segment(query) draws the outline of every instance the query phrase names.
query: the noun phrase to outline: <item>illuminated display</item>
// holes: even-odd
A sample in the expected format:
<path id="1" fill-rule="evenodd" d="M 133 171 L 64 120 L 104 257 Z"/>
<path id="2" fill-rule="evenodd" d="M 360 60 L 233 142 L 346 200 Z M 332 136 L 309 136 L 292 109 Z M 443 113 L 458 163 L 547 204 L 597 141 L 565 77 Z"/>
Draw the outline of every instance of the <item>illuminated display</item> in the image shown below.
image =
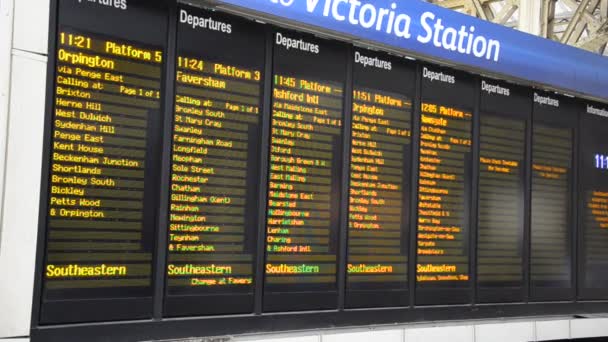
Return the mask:
<path id="1" fill-rule="evenodd" d="M 527 121 L 531 116 L 531 108 L 530 93 L 508 84 L 504 84 L 493 80 L 482 80 L 480 127 L 478 205 L 477 224 L 477 300 L 481 302 L 506 302 L 523 300 L 523 246 L 525 199 L 524 193 L 526 170 L 525 166 Z"/>
<path id="2" fill-rule="evenodd" d="M 540 300 L 554 300 L 572 297 L 567 293 L 555 293 L 562 289 L 567 289 L 571 287 L 571 217 L 571 193 L 574 134 L 573 128 L 576 124 L 576 107 L 568 106 L 564 100 L 553 99 L 553 106 L 535 103 L 534 112 L 532 155 L 531 222 L 531 242 L 530 265 L 531 296 Z"/>
<path id="3" fill-rule="evenodd" d="M 465 218 L 463 202 L 464 186 L 464 154 L 470 153 L 471 124 L 472 114 L 455 108 L 424 102 L 422 106 L 421 123 L 419 199 L 418 222 L 418 249 L 417 282 L 458 281 L 468 281 L 468 266 L 466 262 L 466 253 L 463 233 Z"/>
<path id="4" fill-rule="evenodd" d="M 60 309 L 61 303 L 78 300 L 86 306 L 87 301 L 99 298 L 125 299 L 152 297 L 152 262 L 154 247 L 154 202 L 156 193 L 152 170 L 156 167 L 158 159 L 149 149 L 155 145 L 157 134 L 154 130 L 160 120 L 161 98 L 161 77 L 163 73 L 164 51 L 153 39 L 148 43 L 126 40 L 114 30 L 103 30 L 104 34 L 94 33 L 100 24 L 94 19 L 85 31 L 67 13 L 79 12 L 79 20 L 93 17 L 116 16 L 116 26 L 122 25 L 127 14 L 109 9 L 100 10 L 94 4 L 76 5 L 63 1 L 60 14 L 66 13 L 66 20 L 59 25 L 57 36 L 54 97 L 51 136 L 47 216 L 48 226 L 45 263 L 44 267 L 43 320 L 54 321 L 78 321 L 87 319 L 87 314 Z M 132 310 L 124 310 L 135 316 L 145 316 L 150 308 L 145 300 Z M 106 317 L 120 317 L 123 312 L 110 312 Z M 102 304 L 99 313 L 91 313 L 95 317 L 104 317 Z M 143 14 L 140 20 L 153 20 Z M 52 315 L 57 311 L 69 311 L 58 315 Z"/>
<path id="5" fill-rule="evenodd" d="M 51 194 L 49 204 L 49 254 L 46 270 L 46 289 L 94 287 L 150 286 L 150 255 L 141 244 L 144 176 L 146 152 L 146 136 L 145 129 L 150 110 L 158 110 L 161 68 L 152 64 L 161 62 L 161 54 L 156 62 L 151 59 L 131 62 L 105 48 L 118 44 L 108 39 L 64 30 L 61 34 L 58 56 L 56 97 L 51 170 Z M 80 39 L 87 42 L 83 49 L 69 43 Z M 107 66 L 92 65 L 89 61 L 96 61 Z M 103 282 L 95 280 L 105 277 L 113 280 Z M 156 51 L 148 50 L 151 57 Z"/>
<path id="6" fill-rule="evenodd" d="M 257 27 L 230 17 L 201 11 L 191 8 L 181 8 L 180 17 L 194 16 L 211 19 L 231 29 L 221 31 L 193 27 L 186 22 L 179 24 L 175 106 L 174 113 L 168 236 L 168 260 L 167 269 L 169 298 L 166 311 L 172 315 L 235 312 L 249 312 L 253 310 L 254 259 L 257 234 L 257 203 L 259 175 L 260 117 L 262 98 L 262 70 L 264 63 L 264 34 Z M 238 296 L 238 304 L 230 305 L 217 296 L 228 293 Z M 213 52 L 206 47 L 214 44 Z M 218 304 L 212 304 L 216 297 Z"/>
<path id="7" fill-rule="evenodd" d="M 608 169 L 608 156 L 601 154 L 596 154 L 594 160 L 595 158 L 595 167 L 598 169 Z"/>
<path id="8" fill-rule="evenodd" d="M 533 274 L 532 281 L 539 282 L 550 280 L 558 280 L 569 281 L 570 270 L 563 267 L 564 259 L 568 258 L 569 214 L 569 199 L 570 193 L 569 186 L 572 158 L 572 130 L 565 128 L 554 128 L 540 124 L 536 124 L 533 129 L 533 138 L 535 142 L 533 146 L 532 211 L 532 266 Z"/>
<path id="9" fill-rule="evenodd" d="M 505 283 L 520 283 L 522 276 L 521 236 L 523 232 L 523 195 L 522 186 L 525 133 L 525 123 L 520 120 L 512 120 L 486 116 L 482 115 L 480 139 L 481 144 L 480 153 L 479 199 L 478 248 L 479 259 L 478 264 L 478 281 L 482 283 L 500 283 L 503 287 Z"/>
<path id="10" fill-rule="evenodd" d="M 473 116 L 471 111 L 450 104 L 466 103 L 468 94 L 472 102 L 470 86 L 464 75 L 434 70 L 423 66 L 423 88 L 420 118 L 420 130 L 418 198 L 416 282 L 418 287 L 417 298 L 418 303 L 432 303 L 445 297 L 448 302 L 458 302 L 463 300 L 460 294 L 452 294 L 450 289 L 460 289 L 469 285 L 469 216 L 468 201 L 470 189 L 472 124 Z M 439 295 L 425 299 L 424 289 L 440 290 Z"/>
<path id="11" fill-rule="evenodd" d="M 316 291 L 315 299 L 308 303 L 298 300 L 295 307 L 313 305 L 316 301 L 321 306 L 335 306 L 335 300 L 323 301 L 322 293 L 328 294 L 336 290 L 336 273 L 337 233 L 339 222 L 340 181 L 341 171 L 341 144 L 343 113 L 343 81 L 346 69 L 335 68 L 345 57 L 345 53 L 337 47 L 310 39 L 279 32 L 275 34 L 275 50 L 273 75 L 270 156 L 267 217 L 266 223 L 265 306 L 270 310 L 290 304 L 288 300 L 282 302 L 280 293 Z M 291 46 L 298 41 L 297 47 Z"/>
<path id="12" fill-rule="evenodd" d="M 112 50 L 103 50 L 118 43 L 102 38 L 68 31 L 60 34 L 60 44 L 66 46 L 58 51 L 58 67 L 52 155 L 51 192 L 49 204 L 49 255 L 46 269 L 47 289 L 94 287 L 149 286 L 150 267 L 146 265 L 152 255 L 145 252 L 141 242 L 144 174 L 146 151 L 146 120 L 150 110 L 158 110 L 160 67 L 148 63 L 161 63 L 160 53 L 157 61 L 143 59 L 137 64 L 114 56 Z M 78 38 L 88 42 L 86 48 L 90 54 L 73 51 L 78 46 L 70 45 L 70 41 Z M 97 70 L 84 70 L 81 66 L 94 67 L 87 61 L 98 61 L 107 66 Z M 113 281 L 99 282 L 93 279 L 107 277 Z M 129 64 L 138 67 L 139 72 L 128 68 Z M 112 79 L 117 81 L 98 81 Z"/>
<path id="13" fill-rule="evenodd" d="M 581 135 L 580 173 L 579 209 L 580 217 L 580 229 L 579 234 L 581 240 L 580 259 L 581 257 L 580 296 L 585 299 L 608 299 L 608 292 L 606 286 L 608 280 L 608 171 L 601 167 L 597 168 L 598 162 L 596 156 L 608 151 L 608 139 L 606 139 L 606 132 L 608 128 L 608 118 L 592 114 L 584 113 L 581 120 L 581 130 L 585 133 Z"/>
<path id="14" fill-rule="evenodd" d="M 413 91 L 414 69 L 384 56 L 372 57 L 369 52 L 355 51 L 351 154 L 350 169 L 347 280 L 347 300 L 351 306 L 395 306 L 407 303 L 407 278 L 409 210 L 411 155 L 411 118 L 412 106 L 409 94 Z M 374 59 L 378 61 L 371 67 L 361 62 Z M 410 85 L 404 84 L 411 79 Z"/>

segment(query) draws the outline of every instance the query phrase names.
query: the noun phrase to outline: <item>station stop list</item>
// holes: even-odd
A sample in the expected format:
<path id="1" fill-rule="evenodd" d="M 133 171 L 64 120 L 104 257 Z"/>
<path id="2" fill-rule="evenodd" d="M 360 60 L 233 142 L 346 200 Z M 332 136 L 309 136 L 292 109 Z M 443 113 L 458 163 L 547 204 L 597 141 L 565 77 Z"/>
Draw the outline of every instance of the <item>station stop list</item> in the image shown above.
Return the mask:
<path id="1" fill-rule="evenodd" d="M 146 287 L 150 285 L 150 262 L 152 254 L 143 245 L 142 226 L 148 116 L 160 107 L 160 88 L 162 52 L 151 47 L 125 43 L 110 37 L 87 34 L 71 30 L 59 32 L 59 47 L 57 51 L 57 69 L 50 182 L 48 254 L 45 276 L 47 290 L 83 288 Z"/>
<path id="2" fill-rule="evenodd" d="M 270 152 L 265 250 L 266 254 L 265 272 L 266 306 L 271 309 L 285 304 L 279 293 L 287 293 L 287 298 L 294 298 L 293 292 L 316 293 L 311 300 L 299 301 L 298 305 L 322 307 L 336 305 L 323 297 L 334 298 L 336 293 L 337 253 L 338 247 L 337 238 L 339 215 L 343 105 L 345 69 L 335 67 L 346 55 L 340 47 L 308 37 L 279 32 L 275 34 L 275 54 L 273 78 Z"/>
<path id="3" fill-rule="evenodd" d="M 467 301 L 469 295 L 466 289 L 469 282 L 469 232 L 470 212 L 468 203 L 470 197 L 472 153 L 471 143 L 472 139 L 473 113 L 465 108 L 470 108 L 474 99 L 474 86 L 471 79 L 468 75 L 445 69 L 432 68 L 424 66 L 422 70 L 423 81 L 420 120 L 418 198 L 416 283 L 417 281 L 417 302 L 425 304 L 442 302 L 455 303 Z"/>
<path id="4" fill-rule="evenodd" d="M 175 92 L 171 154 L 169 213 L 167 249 L 168 253 L 167 278 L 169 298 L 166 307 L 167 315 L 183 315 L 249 312 L 253 308 L 254 263 L 256 252 L 260 157 L 260 127 L 262 100 L 264 57 L 264 34 L 257 26 L 236 18 L 184 6 L 180 11 L 180 24 L 178 28 Z M 212 27 L 194 27 L 188 24 L 188 19 L 194 17 L 212 21 L 217 25 Z M 228 294 L 234 299 L 228 303 L 225 299 Z"/>
<path id="5" fill-rule="evenodd" d="M 415 69 L 409 65 L 385 55 L 357 49 L 354 54 L 353 82 L 352 129 L 350 167 L 348 224 L 347 288 L 346 303 L 352 307 L 391 306 L 407 304 L 408 272 L 407 262 L 408 258 L 411 161 L 411 130 L 412 108 L 411 95 L 414 91 Z"/>
<path id="6" fill-rule="evenodd" d="M 470 152 L 472 114 L 462 110 L 425 101 L 422 105 L 421 123 L 418 228 L 418 261 L 417 282 L 468 281 L 468 267 L 463 233 L 465 229 L 464 194 L 464 154 Z"/>

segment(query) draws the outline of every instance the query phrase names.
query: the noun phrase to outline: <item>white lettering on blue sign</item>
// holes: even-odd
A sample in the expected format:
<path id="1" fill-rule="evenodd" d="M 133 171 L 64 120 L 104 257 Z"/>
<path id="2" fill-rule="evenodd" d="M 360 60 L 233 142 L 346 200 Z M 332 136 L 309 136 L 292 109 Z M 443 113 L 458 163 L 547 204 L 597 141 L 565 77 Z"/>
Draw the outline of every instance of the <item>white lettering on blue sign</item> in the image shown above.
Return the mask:
<path id="1" fill-rule="evenodd" d="M 372 2 L 364 3 L 359 0 L 299 0 L 306 1 L 306 11 L 312 14 L 319 13 L 338 22 L 347 22 L 352 25 L 381 32 L 405 39 L 411 39 L 412 18 L 407 14 L 400 11 L 396 3 L 392 3 L 389 8 L 378 8 Z M 452 27 L 444 25 L 443 19 L 438 17 L 433 12 L 425 11 L 418 20 L 424 32 L 416 36 L 416 40 L 423 44 L 433 44 L 435 47 L 486 60 L 498 62 L 500 57 L 500 41 L 475 34 L 476 26 L 468 26 Z M 292 6 L 297 0 L 268 0 L 272 3 L 286 7 Z"/>

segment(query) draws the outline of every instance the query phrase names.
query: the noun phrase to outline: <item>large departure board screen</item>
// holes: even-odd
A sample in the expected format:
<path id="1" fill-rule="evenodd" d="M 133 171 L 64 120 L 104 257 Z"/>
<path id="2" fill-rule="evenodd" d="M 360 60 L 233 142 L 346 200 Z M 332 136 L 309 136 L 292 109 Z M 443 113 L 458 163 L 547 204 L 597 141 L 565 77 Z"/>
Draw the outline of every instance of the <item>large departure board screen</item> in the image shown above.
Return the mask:
<path id="1" fill-rule="evenodd" d="M 267 311 L 330 308 L 337 307 L 337 262 L 342 160 L 342 133 L 344 86 L 346 74 L 346 50 L 341 46 L 307 36 L 280 30 L 274 34 L 274 50 L 269 178 L 266 229 L 266 249 L 264 306 Z"/>
<path id="2" fill-rule="evenodd" d="M 478 206 L 477 223 L 477 302 L 509 302 L 523 300 L 524 291 L 523 282 L 523 263 L 525 208 L 526 150 L 526 131 L 531 115 L 531 93 L 509 84 L 483 79 L 481 81 Z"/>
<path id="3" fill-rule="evenodd" d="M 363 50 L 356 50 L 354 56 L 352 122 L 348 225 L 347 291 L 346 298 L 347 306 L 356 307 L 403 306 L 408 304 L 408 254 L 411 182 L 411 147 L 412 99 L 415 89 L 415 68 L 389 56 L 376 54 Z"/>
<path id="4" fill-rule="evenodd" d="M 261 138 L 260 129 L 265 51 L 265 33 L 257 25 L 217 13 L 200 11 L 193 8 L 180 8 L 179 13 L 175 102 L 173 125 L 168 239 L 167 292 L 166 311 L 168 315 L 185 315 L 253 312 L 254 267 L 256 251 Z M 203 26 L 192 25 L 195 19 L 215 24 Z"/>
<path id="5" fill-rule="evenodd" d="M 50 13 L 51 28 L 34 308 L 33 332 L 59 341 L 58 328 L 78 333 L 90 325 L 123 322 L 109 328 L 114 336 L 131 329 L 142 339 L 150 339 L 136 321 L 170 338 L 195 332 L 199 318 L 209 335 L 247 332 L 336 326 L 451 318 L 461 314 L 466 318 L 536 313 L 539 303 L 551 314 L 569 309 L 593 312 L 608 303 L 608 105 L 592 103 L 438 65 L 400 57 L 367 44 L 363 38 L 353 45 L 304 32 L 285 22 L 275 26 L 207 1 L 125 0 L 54 0 Z M 364 23 L 367 11 L 363 8 L 359 20 Z"/>
<path id="6" fill-rule="evenodd" d="M 534 104 L 532 139 L 530 245 L 530 299 L 535 300 L 563 300 L 572 298 L 572 253 L 573 233 L 572 195 L 575 129 L 577 125 L 577 114 L 580 109 L 567 99 L 556 95 L 535 92 L 533 96 Z"/>
<path id="7" fill-rule="evenodd" d="M 52 113 L 47 216 L 47 236 L 41 322 L 74 322 L 105 319 L 147 317 L 152 313 L 152 261 L 155 245 L 155 209 L 158 190 L 155 179 L 158 166 L 158 152 L 152 149 L 158 144 L 161 115 L 163 65 L 167 23 L 166 10 L 153 2 L 131 1 L 123 6 L 109 6 L 90 1 L 62 0 L 59 4 L 53 109 Z"/>
<path id="8" fill-rule="evenodd" d="M 464 303 L 470 301 L 469 239 L 472 157 L 471 149 L 475 83 L 471 76 L 451 70 L 428 66 L 422 66 L 422 97 L 420 121 L 417 238 L 416 285 L 416 304 L 438 304 Z"/>
<path id="9" fill-rule="evenodd" d="M 608 299 L 608 135 L 608 108 L 597 104 L 586 104 L 580 122 L 581 136 L 579 162 L 580 169 L 579 190 L 579 248 L 579 296 L 583 299 Z"/>

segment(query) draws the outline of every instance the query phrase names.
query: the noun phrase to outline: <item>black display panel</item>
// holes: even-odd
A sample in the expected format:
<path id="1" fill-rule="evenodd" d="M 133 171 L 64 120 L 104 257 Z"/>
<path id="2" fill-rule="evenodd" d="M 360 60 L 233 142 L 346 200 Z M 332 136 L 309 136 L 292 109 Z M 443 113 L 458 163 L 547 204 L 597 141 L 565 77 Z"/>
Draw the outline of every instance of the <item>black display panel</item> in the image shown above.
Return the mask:
<path id="1" fill-rule="evenodd" d="M 532 138 L 530 246 L 530 299 L 538 301 L 555 300 L 564 300 L 572 298 L 572 280 L 573 204 L 574 154 L 575 130 L 577 123 L 577 114 L 580 109 L 572 100 L 553 94 L 534 92 L 534 104 Z"/>
<path id="2" fill-rule="evenodd" d="M 467 303 L 471 301 L 469 261 L 470 212 L 472 165 L 472 147 L 473 109 L 475 105 L 475 79 L 469 75 L 451 70 L 428 66 L 422 66 L 422 76 L 420 126 L 418 197 L 416 283 L 416 305 Z"/>
<path id="3" fill-rule="evenodd" d="M 579 272 L 578 276 L 579 288 L 579 299 L 608 299 L 608 134 L 608 107 L 598 104 L 587 103 L 580 120 L 580 131 L 585 133 L 580 136 L 579 168 L 580 172 L 578 197 L 579 211 Z"/>
<path id="4" fill-rule="evenodd" d="M 531 92 L 506 83 L 482 79 L 481 84 L 480 113 L 479 164 L 477 226 L 477 285 L 477 302 L 511 302 L 523 300 L 524 294 L 524 244 L 526 168 L 526 143 L 527 129 L 531 117 L 532 103 Z"/>
<path id="5" fill-rule="evenodd" d="M 346 307 L 406 306 L 409 300 L 408 287 L 408 253 L 410 214 L 411 174 L 412 163 L 411 158 L 412 102 L 415 89 L 416 67 L 401 60 L 364 50 L 356 50 L 354 56 L 353 81 L 352 130 L 350 166 L 347 275 L 346 284 Z"/>
<path id="6" fill-rule="evenodd" d="M 52 4 L 47 99 L 36 288 L 32 340 L 143 340 L 416 321 L 605 312 L 608 301 L 608 138 L 608 107 L 530 89 L 293 32 L 223 13 L 163 1 L 123 0 L 109 1 L 53 0 Z"/>
<path id="7" fill-rule="evenodd" d="M 58 20 L 54 78 L 54 96 L 52 109 L 50 159 L 48 181 L 48 206 L 43 208 L 47 215 L 46 253 L 44 259 L 42 302 L 40 322 L 45 323 L 86 322 L 90 321 L 150 317 L 152 313 L 152 264 L 155 246 L 155 221 L 158 195 L 157 178 L 159 154 L 156 148 L 160 139 L 163 66 L 167 36 L 167 8 L 153 1 L 119 1 L 109 5 L 90 1 L 62 0 L 58 2 Z"/>
<path id="8" fill-rule="evenodd" d="M 292 32 L 278 31 L 273 36 L 274 49 L 270 153 L 267 218 L 266 223 L 266 244 L 264 310 L 269 311 L 333 308 L 337 307 L 337 262 L 342 163 L 342 142 L 343 104 L 347 51 L 343 46 Z"/>
<path id="9" fill-rule="evenodd" d="M 173 123 L 171 170 L 171 185 L 169 207 L 166 316 L 253 312 L 254 273 L 258 227 L 258 205 L 261 139 L 260 133 L 261 108 L 263 101 L 263 72 L 265 60 L 265 32 L 262 27 L 235 17 L 185 7 L 178 10 L 176 89 Z M 205 26 L 191 25 L 195 21 L 213 23 Z"/>

